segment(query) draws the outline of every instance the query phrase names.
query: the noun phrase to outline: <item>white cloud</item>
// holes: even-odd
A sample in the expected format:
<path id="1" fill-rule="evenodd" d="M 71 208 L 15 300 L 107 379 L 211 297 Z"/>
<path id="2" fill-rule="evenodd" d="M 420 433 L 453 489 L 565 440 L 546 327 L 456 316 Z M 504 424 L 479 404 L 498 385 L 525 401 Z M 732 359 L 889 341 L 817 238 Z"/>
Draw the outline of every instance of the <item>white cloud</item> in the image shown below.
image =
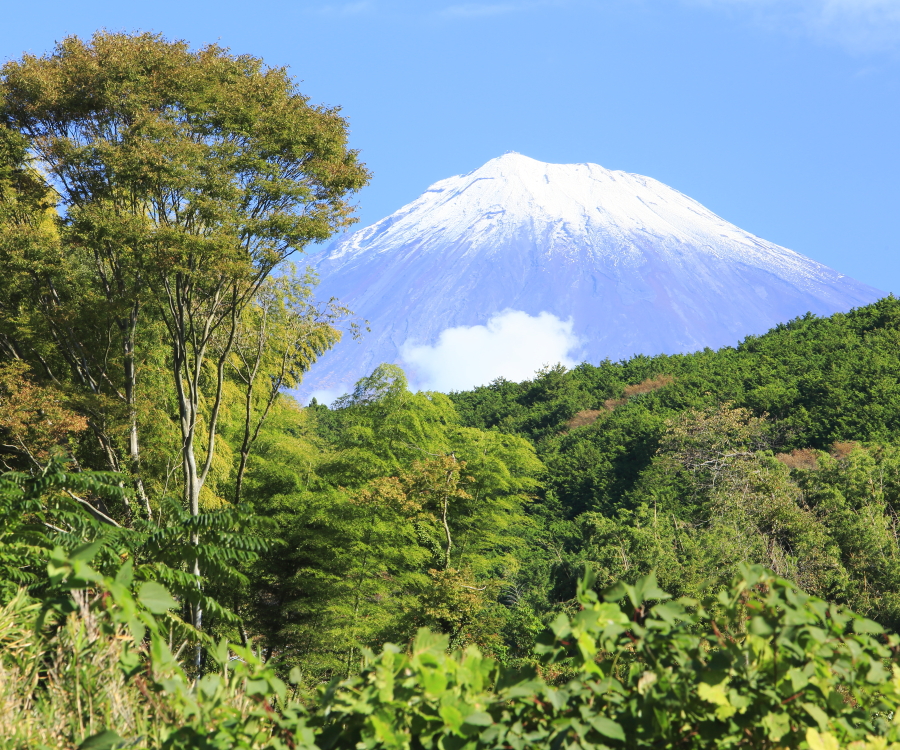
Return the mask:
<path id="1" fill-rule="evenodd" d="M 424 389 L 442 391 L 461 390 L 489 383 L 500 376 L 516 381 L 530 378 L 541 366 L 560 363 L 569 368 L 578 363 L 568 355 L 580 343 L 573 332 L 573 320 L 563 321 L 546 311 L 532 317 L 523 311 L 507 310 L 494 316 L 484 325 L 450 328 L 443 331 L 434 346 L 418 346 L 407 343 L 402 347 L 401 356 L 410 369 L 409 375 L 415 374 L 415 386 Z"/>
<path id="2" fill-rule="evenodd" d="M 683 0 L 689 4 L 715 8 L 723 8 L 751 13 L 754 20 L 768 27 L 789 31 L 803 30 L 825 41 L 837 42 L 855 52 L 876 52 L 896 48 L 900 43 L 900 0 Z"/>

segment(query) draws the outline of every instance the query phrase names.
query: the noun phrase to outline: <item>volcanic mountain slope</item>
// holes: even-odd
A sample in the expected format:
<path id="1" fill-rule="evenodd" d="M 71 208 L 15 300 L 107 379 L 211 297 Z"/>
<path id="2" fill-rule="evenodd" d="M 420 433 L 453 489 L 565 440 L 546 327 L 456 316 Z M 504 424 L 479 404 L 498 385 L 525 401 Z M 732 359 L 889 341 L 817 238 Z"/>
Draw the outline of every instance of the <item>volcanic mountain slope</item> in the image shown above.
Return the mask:
<path id="1" fill-rule="evenodd" d="M 884 294 L 790 250 L 761 239 L 725 221 L 695 201 L 654 179 L 586 164 L 552 165 L 510 152 L 469 173 L 437 182 L 415 201 L 373 225 L 340 238 L 309 261 L 321 276 L 320 297 L 334 296 L 372 324 L 361 344 L 346 339 L 312 371 L 302 390 L 345 388 L 383 362 L 399 362 L 403 345 L 433 345 L 445 328 L 485 324 L 491 316 L 510 308 L 534 315 L 545 311 L 571 322 L 581 346 L 570 354 L 577 361 L 617 360 L 637 354 L 675 353 L 730 345 L 809 311 L 822 316 L 872 302 Z"/>

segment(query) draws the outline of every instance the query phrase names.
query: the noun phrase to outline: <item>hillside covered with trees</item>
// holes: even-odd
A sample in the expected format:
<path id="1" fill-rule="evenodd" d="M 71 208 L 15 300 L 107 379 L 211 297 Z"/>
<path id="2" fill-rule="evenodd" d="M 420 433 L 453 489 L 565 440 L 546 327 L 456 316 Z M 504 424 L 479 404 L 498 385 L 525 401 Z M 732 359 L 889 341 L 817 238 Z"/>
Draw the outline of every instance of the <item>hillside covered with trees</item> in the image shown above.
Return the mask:
<path id="1" fill-rule="evenodd" d="M 897 370 L 898 301 L 890 296 L 873 305 L 826 319 L 809 316 L 786 323 L 765 335 L 749 338 L 735 348 L 580 366 L 569 372 L 550 368 L 525 384 L 501 382 L 452 396 L 465 424 L 527 436 L 545 467 L 538 506 L 547 530 L 547 576 L 528 574 L 563 595 L 585 561 L 607 582 L 655 569 L 671 590 L 694 595 L 710 582 L 727 579 L 740 561 L 761 563 L 826 598 L 845 602 L 895 628 L 896 564 L 897 443 L 900 413 Z"/>
<path id="2" fill-rule="evenodd" d="M 461 393 L 412 392 L 400 368 L 383 364 L 331 406 L 298 404 L 289 393 L 343 335 L 364 335 L 364 325 L 336 301 L 317 301 L 315 277 L 291 264 L 291 257 L 351 222 L 351 198 L 370 176 L 346 141 L 346 123 L 337 110 L 311 105 L 285 71 L 213 46 L 196 51 L 158 36 L 99 33 L 89 41 L 67 38 L 50 54 L 6 63 L 0 77 L 0 513 L 0 747 L 444 747 L 827 747 L 898 740 L 895 660 L 900 624 L 900 348 L 900 301 L 891 297 L 841 316 L 800 318 L 730 349 L 543 370 L 524 383 L 502 381 Z"/>

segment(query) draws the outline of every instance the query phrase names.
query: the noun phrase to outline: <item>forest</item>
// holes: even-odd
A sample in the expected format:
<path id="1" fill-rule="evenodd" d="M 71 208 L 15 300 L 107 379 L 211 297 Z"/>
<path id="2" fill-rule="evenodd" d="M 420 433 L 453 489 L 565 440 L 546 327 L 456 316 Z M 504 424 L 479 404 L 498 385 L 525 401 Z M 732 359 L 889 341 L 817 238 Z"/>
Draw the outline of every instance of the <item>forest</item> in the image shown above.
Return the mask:
<path id="1" fill-rule="evenodd" d="M 89 40 L 66 38 L 50 53 L 9 62 L 0 71 L 0 525 L 0 748 L 510 748 L 733 747 L 884 748 L 900 746 L 900 638 L 900 301 L 892 297 L 832 318 L 801 317 L 721 350 L 544 368 L 522 384 L 503 380 L 458 393 L 415 392 L 398 366 L 383 363 L 330 406 L 298 403 L 290 394 L 343 337 L 366 337 L 366 325 L 337 300 L 320 300 L 301 254 L 352 223 L 353 196 L 371 177 L 348 142 L 341 111 L 312 105 L 285 71 L 214 46 L 196 50 L 158 35 L 99 33 Z"/>

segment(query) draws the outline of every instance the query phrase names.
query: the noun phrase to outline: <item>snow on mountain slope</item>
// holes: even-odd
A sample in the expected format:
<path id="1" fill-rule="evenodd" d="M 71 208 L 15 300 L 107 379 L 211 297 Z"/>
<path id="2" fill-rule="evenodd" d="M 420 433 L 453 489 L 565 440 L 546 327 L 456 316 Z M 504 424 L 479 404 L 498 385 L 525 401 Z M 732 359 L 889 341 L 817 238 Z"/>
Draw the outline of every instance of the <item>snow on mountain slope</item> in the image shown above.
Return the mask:
<path id="1" fill-rule="evenodd" d="M 587 164 L 547 164 L 510 152 L 469 173 L 437 182 L 415 201 L 373 225 L 343 237 L 309 260 L 321 277 L 320 297 L 334 296 L 372 324 L 363 342 L 344 341 L 311 372 L 300 393 L 321 389 L 345 390 L 383 361 L 404 364 L 401 353 L 434 346 L 445 329 L 483 325 L 503 310 L 521 311 L 535 317 L 544 312 L 568 322 L 579 342 L 569 358 L 589 362 L 734 345 L 748 334 L 758 334 L 808 311 L 824 316 L 872 302 L 884 294 L 790 250 L 765 241 L 723 220 L 695 201 L 656 180 Z"/>

